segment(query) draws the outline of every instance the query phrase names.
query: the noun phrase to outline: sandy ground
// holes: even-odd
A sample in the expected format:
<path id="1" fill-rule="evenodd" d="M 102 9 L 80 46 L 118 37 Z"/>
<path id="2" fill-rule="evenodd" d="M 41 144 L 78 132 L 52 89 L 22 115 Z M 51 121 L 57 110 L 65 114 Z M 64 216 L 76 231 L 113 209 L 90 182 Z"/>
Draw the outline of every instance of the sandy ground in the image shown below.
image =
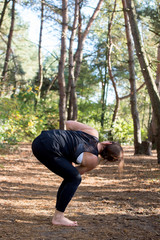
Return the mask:
<path id="1" fill-rule="evenodd" d="M 126 163 L 123 177 L 119 180 L 117 172 L 117 164 L 110 164 L 100 165 L 95 169 L 89 173 L 83 176 L 82 182 L 67 209 L 66 216 L 73 220 L 77 220 L 79 225 L 76 227 L 62 227 L 52 226 L 51 221 L 54 210 L 57 189 L 62 180 L 39 163 L 32 154 L 29 144 L 20 144 L 12 150 L 0 150 L 0 239 L 7 240 L 64 240 L 68 239 L 87 240 L 110 240 L 114 239 L 123 240 L 160 240 L 160 166 L 157 165 L 156 154 L 153 150 L 153 157 L 145 156 L 133 156 L 133 147 L 124 147 L 125 151 L 125 161 Z"/>

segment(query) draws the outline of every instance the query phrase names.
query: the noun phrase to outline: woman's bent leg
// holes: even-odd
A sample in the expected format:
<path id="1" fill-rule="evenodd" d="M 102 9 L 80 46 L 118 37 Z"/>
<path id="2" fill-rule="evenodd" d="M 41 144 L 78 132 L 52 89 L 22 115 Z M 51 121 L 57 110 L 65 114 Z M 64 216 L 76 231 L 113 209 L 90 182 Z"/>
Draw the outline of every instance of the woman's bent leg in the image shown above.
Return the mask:
<path id="1" fill-rule="evenodd" d="M 49 153 L 44 149 L 43 148 L 43 144 L 42 146 L 39 140 L 36 145 L 35 143 L 33 147 L 33 152 L 36 157 L 50 170 L 64 179 L 58 191 L 57 196 L 56 209 L 55 214 L 52 220 L 52 223 L 56 225 L 77 226 L 77 222 L 73 222 L 68 219 L 64 217 L 64 212 L 68 204 L 72 198 L 78 187 L 81 181 L 81 176 L 76 168 L 72 166 L 72 165 L 67 159 L 58 157 L 55 157 L 53 153 Z"/>
<path id="2" fill-rule="evenodd" d="M 57 196 L 56 209 L 55 214 L 52 220 L 52 223 L 55 225 L 76 226 L 77 226 L 77 222 L 70 221 L 70 220 L 64 217 L 64 212 L 68 204 L 72 198 L 78 187 L 81 181 L 81 176 L 76 168 L 71 165 L 66 159 L 62 158 L 54 158 L 54 164 L 52 161 L 52 165 L 50 162 L 49 170 L 50 169 L 58 175 L 62 177 L 64 179 L 58 191 Z"/>
<path id="3" fill-rule="evenodd" d="M 56 209 L 61 212 L 64 212 L 68 204 L 72 198 L 78 187 L 81 182 L 81 176 L 76 168 L 71 165 L 66 159 L 57 157 L 55 158 L 54 159 L 54 163 L 50 164 L 50 169 L 55 173 L 60 176 L 64 179 L 58 191 L 57 196 Z"/>

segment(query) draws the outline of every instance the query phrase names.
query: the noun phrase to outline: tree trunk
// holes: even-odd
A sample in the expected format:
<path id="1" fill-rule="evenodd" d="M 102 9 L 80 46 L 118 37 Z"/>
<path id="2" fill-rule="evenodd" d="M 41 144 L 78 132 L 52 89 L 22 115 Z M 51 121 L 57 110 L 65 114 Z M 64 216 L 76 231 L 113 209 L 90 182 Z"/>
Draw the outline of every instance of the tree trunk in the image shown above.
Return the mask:
<path id="1" fill-rule="evenodd" d="M 111 18 L 110 18 L 108 26 L 108 55 L 107 53 L 108 57 L 108 70 L 110 79 L 111 79 L 114 90 L 115 91 L 116 101 L 114 112 L 112 118 L 111 128 L 113 128 L 114 124 L 116 120 L 117 115 L 119 107 L 120 101 L 118 94 L 117 87 L 116 89 L 116 84 L 114 80 L 114 77 L 112 73 L 111 58 L 112 47 L 113 45 L 112 43 L 111 32 L 114 16 L 116 10 L 117 0 L 115 0 L 114 5 L 114 7 Z M 110 130 L 109 134 L 108 132 L 110 140 L 114 140 L 113 139 L 111 132 Z"/>
<path id="2" fill-rule="evenodd" d="M 9 33 L 8 38 L 7 47 L 5 60 L 3 69 L 1 82 L 0 97 L 2 94 L 4 90 L 5 92 L 5 83 L 7 75 L 8 66 L 10 54 L 11 45 L 14 28 L 15 16 L 15 2 L 17 1 L 13 0 L 12 0 L 12 4 L 11 17 L 11 24 Z"/>
<path id="3" fill-rule="evenodd" d="M 11 0 L 5 0 L 1 14 L 0 21 L 0 31 L 1 29 L 1 28 L 4 17 L 7 5 L 10 1 Z"/>
<path id="4" fill-rule="evenodd" d="M 145 54 L 143 47 L 141 42 L 140 35 L 136 19 L 135 14 L 131 5 L 132 0 L 128 0 L 127 3 L 127 9 L 129 17 L 132 33 L 135 45 L 137 55 L 140 65 L 143 76 L 146 83 L 147 88 L 150 98 L 153 110 L 158 126 L 160 126 L 160 100 L 156 84 L 151 73 L 150 67 Z M 159 141 L 157 141 L 157 146 L 158 162 L 160 163 L 160 145 Z M 159 130 L 157 134 L 156 140 L 160 139 L 160 132 Z"/>
<path id="5" fill-rule="evenodd" d="M 68 86 L 67 91 L 66 102 L 68 105 L 68 100 L 69 98 L 68 115 L 68 119 L 74 119 L 73 114 L 73 104 L 72 104 L 74 100 L 73 97 L 73 90 L 71 94 L 71 88 L 73 88 L 74 84 L 74 74 L 75 64 L 73 52 L 73 46 L 75 37 L 77 30 L 78 21 L 79 11 L 79 0 L 75 0 L 75 7 L 74 20 L 72 28 L 72 31 L 70 39 L 69 54 L 69 75 Z"/>
<path id="6" fill-rule="evenodd" d="M 50 83 L 44 95 L 44 98 L 47 97 L 48 94 L 50 90 L 58 78 L 58 75 L 55 75 L 55 76 Z"/>
<path id="7" fill-rule="evenodd" d="M 149 142 L 150 140 L 155 148 L 156 141 L 160 146 L 159 140 L 157 136 L 160 136 L 158 135 L 159 127 L 159 126 L 157 122 L 153 111 L 152 113 L 152 119 L 149 129 L 148 134 L 148 136 Z M 160 42 L 159 42 L 157 54 L 157 66 L 156 81 L 156 85 L 158 90 L 159 96 L 160 94 Z M 160 147 L 159 148 L 160 150 Z"/>
<path id="8" fill-rule="evenodd" d="M 97 16 L 100 10 L 101 6 L 103 2 L 103 0 L 99 0 L 99 1 L 95 10 L 86 27 L 85 31 L 82 34 L 79 30 L 78 45 L 78 47 L 74 57 L 76 64 L 74 76 L 74 81 L 72 85 L 71 90 L 72 103 L 71 103 L 73 107 L 73 119 L 76 120 L 77 118 L 77 109 L 78 111 L 77 104 L 76 87 L 76 85 L 80 71 L 81 66 L 83 57 L 83 48 L 86 38 L 93 23 L 93 22 Z M 79 17 L 79 18 L 81 22 L 81 17 Z M 78 24 L 81 26 L 81 23 Z M 80 30 L 82 29 L 80 28 L 79 28 Z"/>
<path id="9" fill-rule="evenodd" d="M 64 123 L 66 119 L 66 89 L 64 71 L 65 67 L 66 53 L 66 39 L 68 27 L 68 8 L 67 3 L 68 5 L 68 0 L 62 0 L 62 20 L 63 18 L 62 25 L 61 44 L 61 54 L 59 63 L 58 74 L 59 93 L 60 97 L 59 102 L 59 123 L 59 127 L 60 129 L 64 129 L 65 125 Z"/>
<path id="10" fill-rule="evenodd" d="M 105 65 L 105 73 L 104 78 L 103 80 L 103 76 L 101 73 L 101 89 L 102 87 L 101 94 L 101 125 L 102 129 L 104 127 L 104 123 L 106 108 L 106 103 L 107 95 L 106 90 L 108 82 L 107 81 L 107 49 L 106 51 L 105 58 L 106 56 Z M 108 41 L 107 44 L 108 46 Z"/>
<path id="11" fill-rule="evenodd" d="M 43 30 L 44 16 L 44 0 L 41 0 L 41 22 L 40 26 L 39 41 L 38 57 L 39 70 L 38 77 L 39 84 L 38 95 L 38 99 L 40 100 L 41 95 L 41 91 L 43 83 L 43 67 L 42 52 L 42 34 Z"/>
<path id="12" fill-rule="evenodd" d="M 159 164 L 160 162 L 160 126 L 154 115 L 155 115 L 153 111 L 153 128 L 155 133 L 156 139 L 157 148 L 159 159 L 158 157 Z M 159 96 L 160 94 L 160 43 L 159 41 L 157 56 L 157 68 L 156 81 L 156 85 L 158 90 Z"/>
<path id="13" fill-rule="evenodd" d="M 110 78 L 112 82 L 116 97 L 116 102 L 114 112 L 112 118 L 111 128 L 113 128 L 114 124 L 116 120 L 117 115 L 119 107 L 120 101 L 118 94 L 117 88 L 116 86 L 112 72 L 111 61 L 111 56 L 112 48 L 111 41 L 109 45 L 108 58 L 108 69 Z M 111 139 L 109 140 L 113 140 L 112 139 L 111 137 L 111 133 L 110 132 L 110 137 Z"/>
<path id="14" fill-rule="evenodd" d="M 101 6 L 103 2 L 103 0 L 99 0 L 98 4 L 97 5 L 96 9 L 95 9 L 93 14 L 89 21 L 85 30 L 83 33 L 82 35 L 81 33 L 81 38 L 79 39 L 78 46 L 77 50 L 75 54 L 76 65 L 75 74 L 75 81 L 77 82 L 78 77 L 80 72 L 81 62 L 82 64 L 83 52 L 83 47 L 87 36 L 93 23 L 97 16 L 100 10 Z"/>
<path id="15" fill-rule="evenodd" d="M 159 96 L 160 94 L 160 40 L 159 42 L 157 54 L 157 68 L 156 81 L 156 85 L 158 90 Z"/>
<path id="16" fill-rule="evenodd" d="M 132 39 L 131 30 L 128 17 L 126 10 L 126 0 L 122 0 L 122 1 L 124 12 L 125 25 L 127 42 L 129 59 L 129 69 L 130 77 L 129 82 L 130 80 L 131 94 L 130 99 L 131 107 L 131 111 L 133 120 L 134 130 L 134 142 L 135 154 L 139 154 L 140 153 L 141 139 L 141 131 L 140 126 L 139 115 L 137 107 L 136 87 L 136 85 L 134 63 L 134 54 L 133 43 Z"/>

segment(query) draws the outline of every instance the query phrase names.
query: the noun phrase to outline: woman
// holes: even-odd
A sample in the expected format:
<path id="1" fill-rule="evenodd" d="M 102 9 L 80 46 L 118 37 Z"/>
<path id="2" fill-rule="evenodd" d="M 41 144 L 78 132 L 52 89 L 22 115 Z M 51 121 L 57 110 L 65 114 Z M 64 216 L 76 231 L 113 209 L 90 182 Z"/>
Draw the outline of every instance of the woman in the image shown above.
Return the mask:
<path id="1" fill-rule="evenodd" d="M 81 181 L 81 175 L 95 168 L 99 164 L 99 160 L 98 155 L 105 160 L 112 161 L 116 161 L 120 160 L 119 166 L 123 166 L 123 150 L 119 144 L 107 141 L 101 142 L 98 141 L 98 132 L 93 128 L 87 125 L 78 122 L 72 121 L 66 121 L 66 130 L 54 130 L 44 131 L 33 141 L 32 145 L 32 149 L 33 153 L 37 159 L 49 169 L 56 174 L 63 178 L 63 182 L 59 188 L 57 195 L 56 208 L 55 213 L 52 220 L 52 225 L 77 226 L 77 222 L 72 221 L 64 217 L 64 213 L 67 206 L 77 189 Z M 76 167 L 72 165 L 72 163 L 79 164 Z"/>

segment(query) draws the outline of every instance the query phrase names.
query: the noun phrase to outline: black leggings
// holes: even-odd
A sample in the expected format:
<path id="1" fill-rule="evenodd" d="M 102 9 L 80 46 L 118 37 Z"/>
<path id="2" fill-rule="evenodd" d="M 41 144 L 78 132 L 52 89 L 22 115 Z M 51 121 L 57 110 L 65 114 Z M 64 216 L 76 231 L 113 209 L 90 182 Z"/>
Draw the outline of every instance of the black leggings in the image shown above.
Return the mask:
<path id="1" fill-rule="evenodd" d="M 81 182 L 81 176 L 76 168 L 72 166 L 72 165 L 67 159 L 60 157 L 54 156 L 54 153 L 46 150 L 43 144 L 40 140 L 38 136 L 33 142 L 32 145 L 32 149 L 33 153 L 38 160 L 43 164 L 50 170 L 64 179 L 62 183 L 59 188 L 57 195 L 56 208 L 59 211 L 64 212 L 68 204 L 72 198 L 78 187 Z"/>

